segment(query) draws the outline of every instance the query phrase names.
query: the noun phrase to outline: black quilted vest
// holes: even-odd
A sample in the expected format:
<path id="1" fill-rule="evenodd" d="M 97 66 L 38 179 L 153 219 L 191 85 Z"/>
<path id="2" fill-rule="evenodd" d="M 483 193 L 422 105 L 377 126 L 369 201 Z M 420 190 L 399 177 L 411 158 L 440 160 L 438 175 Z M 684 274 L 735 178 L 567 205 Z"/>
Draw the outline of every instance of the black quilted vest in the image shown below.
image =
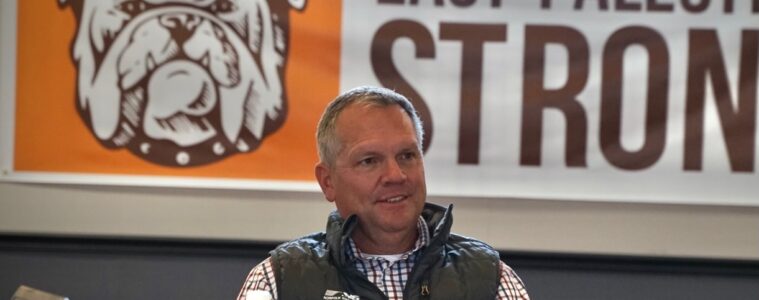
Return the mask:
<path id="1" fill-rule="evenodd" d="M 422 213 L 430 231 L 430 241 L 418 257 L 404 289 L 404 299 L 495 299 L 497 290 L 499 275 L 499 255 L 490 246 L 480 241 L 450 233 L 452 223 L 451 206 L 447 209 L 428 203 Z M 349 260 L 345 251 L 345 245 L 357 223 L 355 215 L 344 220 L 334 211 L 329 217 L 326 232 L 313 234 L 281 245 L 271 252 L 272 261 L 275 274 L 279 300 L 304 299 L 323 299 L 327 290 L 340 291 L 353 295 L 358 295 L 363 300 L 388 299 L 385 295 L 360 272 L 353 265 Z"/>

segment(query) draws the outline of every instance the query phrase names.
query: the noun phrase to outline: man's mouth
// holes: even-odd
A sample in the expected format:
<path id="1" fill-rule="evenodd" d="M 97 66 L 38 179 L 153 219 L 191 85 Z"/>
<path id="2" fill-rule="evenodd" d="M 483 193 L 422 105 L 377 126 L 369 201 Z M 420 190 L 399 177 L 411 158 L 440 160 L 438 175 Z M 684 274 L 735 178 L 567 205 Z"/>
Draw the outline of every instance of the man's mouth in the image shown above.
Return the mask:
<path id="1" fill-rule="evenodd" d="M 380 199 L 378 202 L 379 203 L 397 203 L 402 201 L 408 198 L 408 195 L 396 195 L 398 196 L 393 196 L 385 198 Z"/>

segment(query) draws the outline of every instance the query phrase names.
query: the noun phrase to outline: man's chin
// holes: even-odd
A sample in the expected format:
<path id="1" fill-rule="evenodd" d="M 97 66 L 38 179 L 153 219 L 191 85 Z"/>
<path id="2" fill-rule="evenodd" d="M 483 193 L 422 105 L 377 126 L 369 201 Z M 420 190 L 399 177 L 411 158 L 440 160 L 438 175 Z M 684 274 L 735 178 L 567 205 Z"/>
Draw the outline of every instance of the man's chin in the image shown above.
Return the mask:
<path id="1" fill-rule="evenodd" d="M 385 215 L 381 217 L 375 225 L 376 226 L 382 229 L 382 231 L 390 233 L 394 233 L 415 232 L 417 229 L 417 220 L 418 216 L 415 216 L 410 213 L 407 213 L 402 215 L 394 214 L 396 215 Z"/>

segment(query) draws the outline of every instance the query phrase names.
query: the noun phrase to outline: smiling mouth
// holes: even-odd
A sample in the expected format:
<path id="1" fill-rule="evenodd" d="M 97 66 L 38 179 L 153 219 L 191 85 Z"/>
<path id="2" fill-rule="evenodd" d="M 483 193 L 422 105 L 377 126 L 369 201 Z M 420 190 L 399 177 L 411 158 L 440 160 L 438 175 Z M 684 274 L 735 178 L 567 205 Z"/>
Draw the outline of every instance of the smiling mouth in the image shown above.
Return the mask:
<path id="1" fill-rule="evenodd" d="M 400 202 L 404 200 L 409 197 L 406 195 L 400 195 L 396 196 L 383 199 L 380 200 L 379 203 L 396 203 Z"/>

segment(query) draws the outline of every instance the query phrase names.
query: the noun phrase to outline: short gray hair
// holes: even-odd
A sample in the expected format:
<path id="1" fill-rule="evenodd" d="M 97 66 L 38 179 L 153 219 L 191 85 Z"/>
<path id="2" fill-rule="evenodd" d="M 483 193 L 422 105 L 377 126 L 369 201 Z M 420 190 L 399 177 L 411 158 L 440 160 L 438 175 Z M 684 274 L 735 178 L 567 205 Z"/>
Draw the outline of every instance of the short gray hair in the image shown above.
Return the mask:
<path id="1" fill-rule="evenodd" d="M 421 152 L 424 133 L 422 123 L 416 110 L 410 101 L 404 96 L 392 90 L 386 88 L 369 86 L 361 86 L 352 89 L 338 96 L 327 106 L 319 122 L 316 135 L 318 152 L 320 161 L 332 167 L 342 145 L 335 134 L 336 128 L 336 121 L 342 111 L 351 104 L 355 103 L 383 107 L 394 105 L 400 106 L 410 118 L 414 127 L 417 140 L 417 145 Z"/>

